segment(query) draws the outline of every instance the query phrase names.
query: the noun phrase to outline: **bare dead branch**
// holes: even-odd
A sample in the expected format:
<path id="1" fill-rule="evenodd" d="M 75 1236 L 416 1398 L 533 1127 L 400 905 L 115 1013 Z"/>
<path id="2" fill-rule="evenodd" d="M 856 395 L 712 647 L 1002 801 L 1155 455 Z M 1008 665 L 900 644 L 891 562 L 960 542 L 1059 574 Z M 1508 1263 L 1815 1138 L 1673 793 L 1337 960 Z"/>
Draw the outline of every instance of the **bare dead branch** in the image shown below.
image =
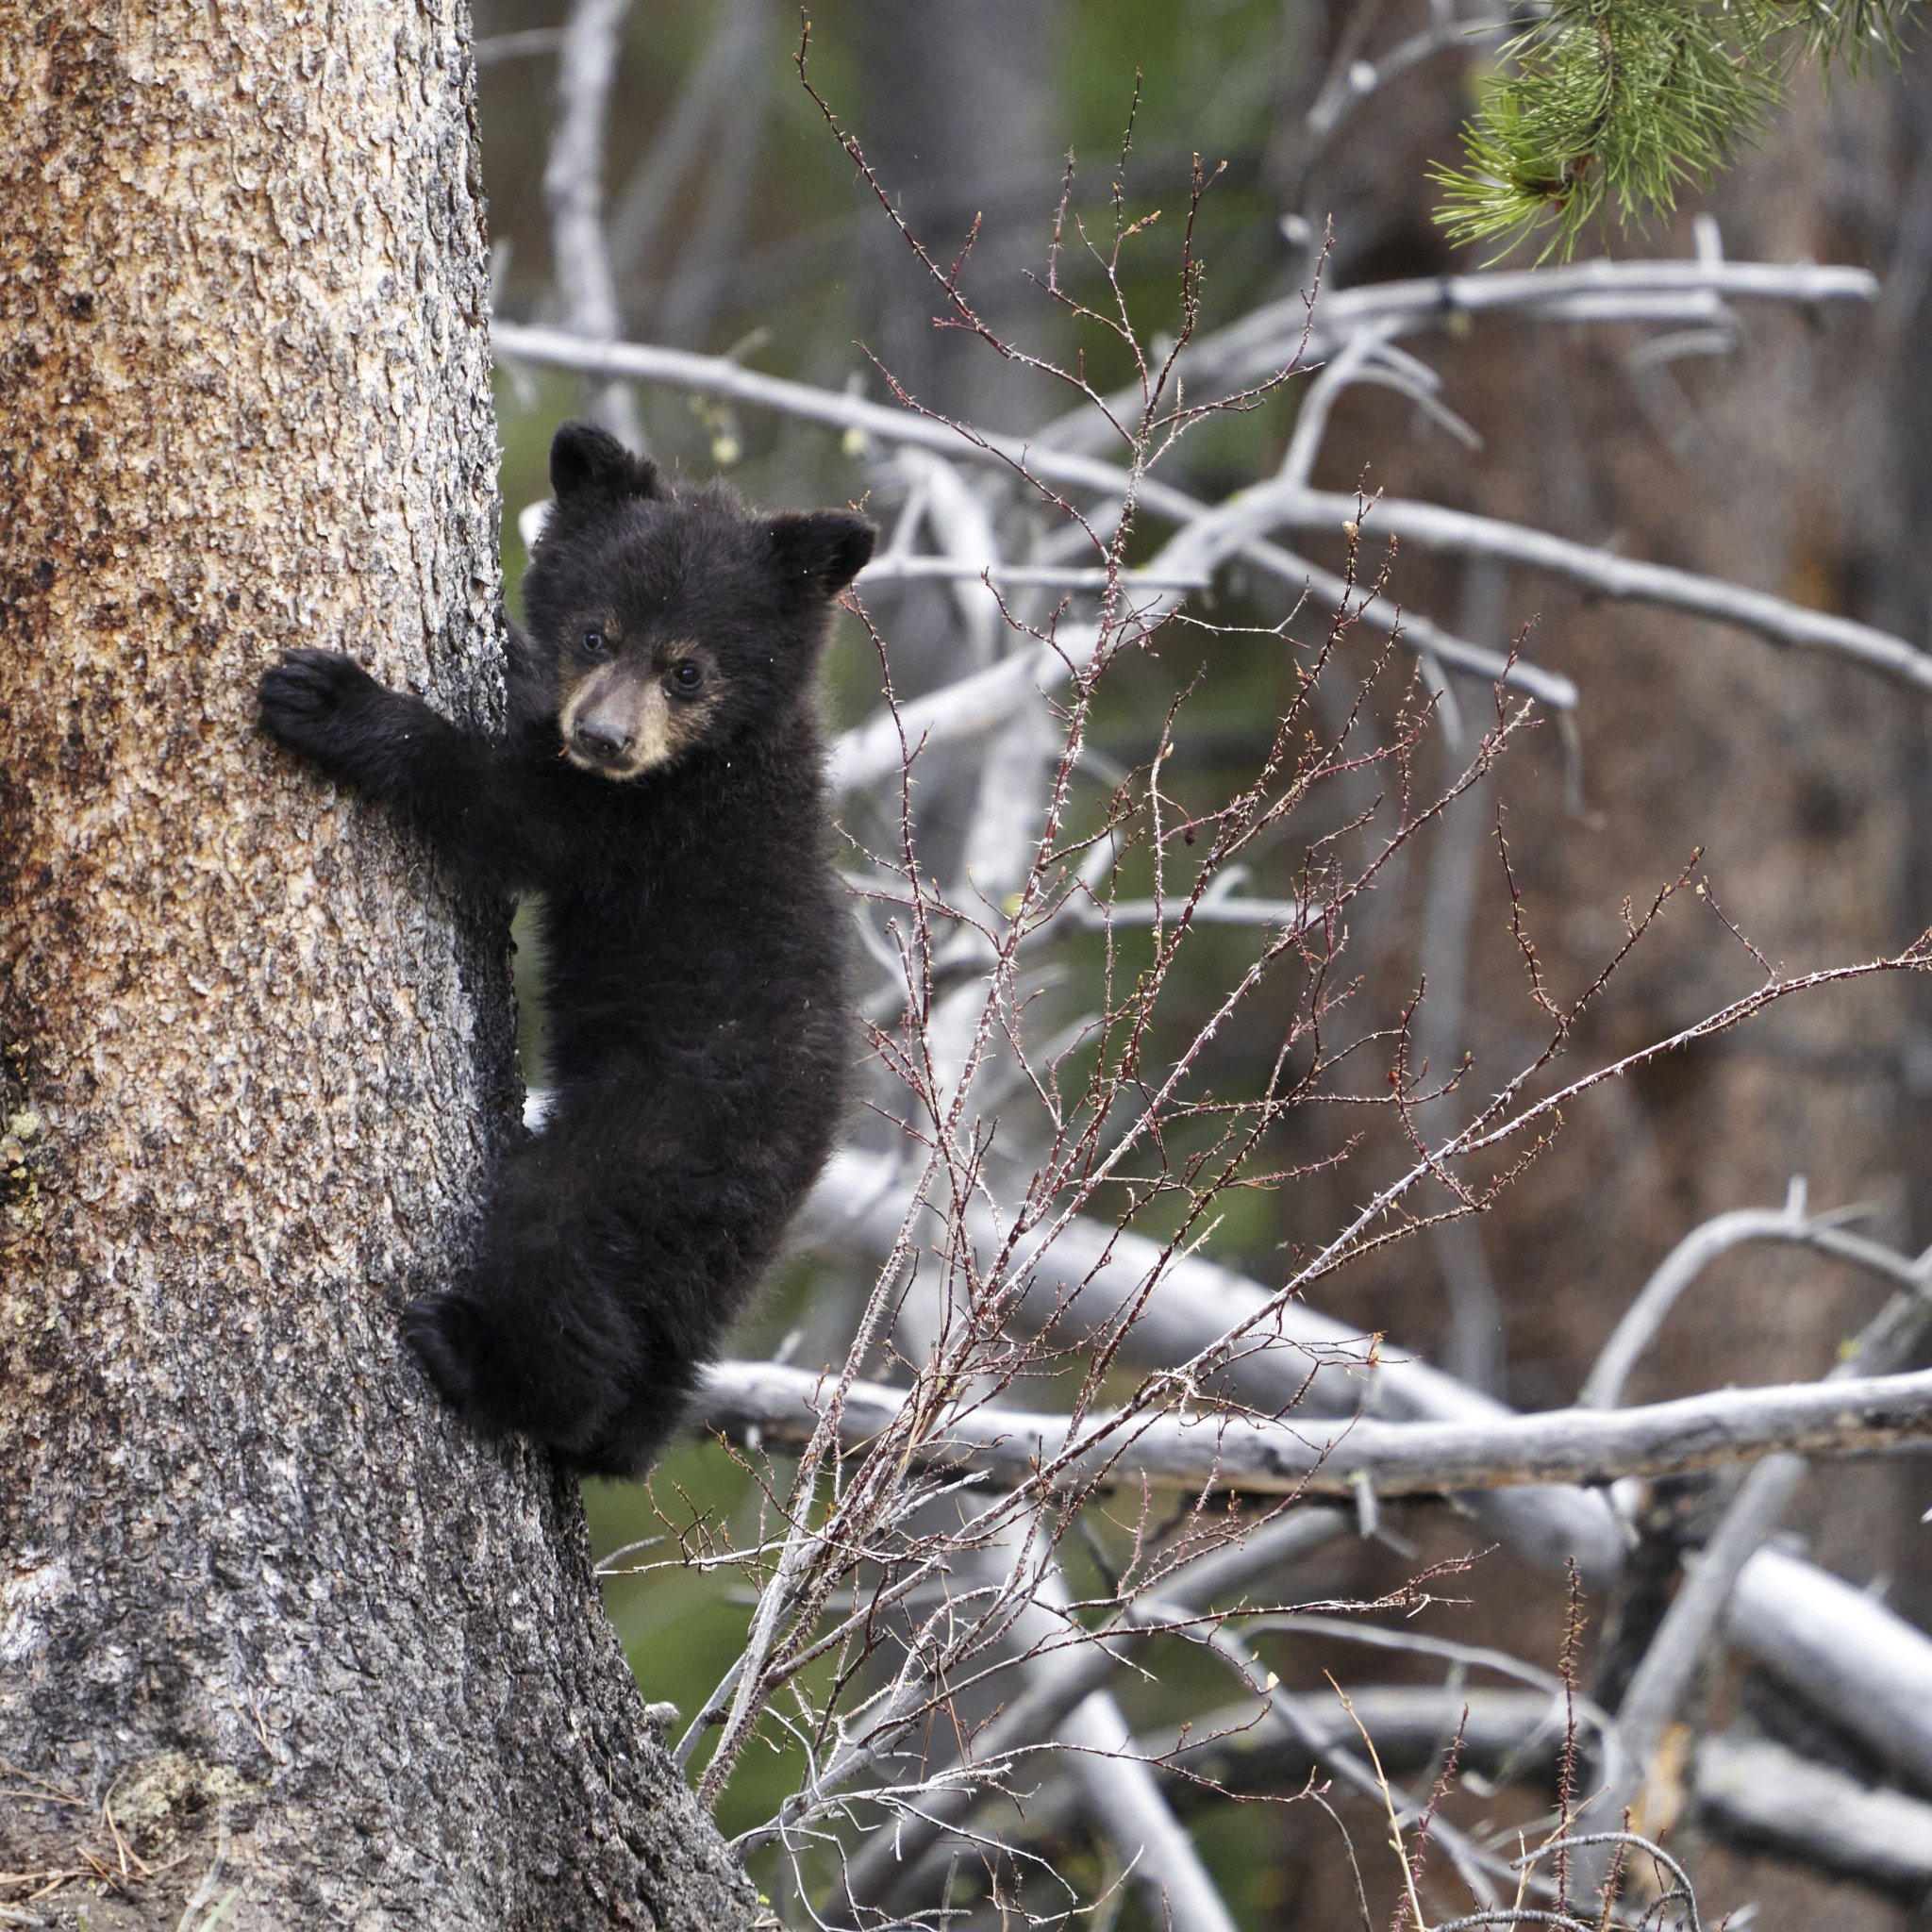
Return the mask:
<path id="1" fill-rule="evenodd" d="M 575 0 L 558 46 L 558 118 L 542 184 L 550 212 L 553 266 L 558 294 L 571 331 L 593 342 L 610 342 L 622 333 L 622 321 L 602 219 L 602 180 L 607 106 L 620 50 L 620 32 L 631 0 Z M 589 412 L 630 447 L 641 451 L 643 442 L 633 399 L 621 380 L 608 381 L 591 392 Z"/>
<path id="2" fill-rule="evenodd" d="M 1076 1425 L 1061 1415 L 981 1407 L 943 1419 L 915 1452 L 923 1459 L 982 1471 L 1006 1485 L 1169 1484 L 1191 1490 L 1349 1497 L 1363 1480 L 1389 1496 L 1557 1482 L 1591 1484 L 1711 1467 L 1783 1449 L 1808 1455 L 1843 1455 L 1932 1436 L 1932 1371 L 1752 1390 L 1726 1390 L 1619 1411 L 1563 1410 L 1464 1424 L 1380 1422 L 1367 1418 L 1333 1425 L 1209 1411 L 1191 1417 L 1165 1413 L 1134 1420 L 1096 1411 Z M 756 1427 L 768 1444 L 809 1441 L 824 1411 L 822 1377 L 774 1365 L 733 1360 L 711 1365 L 704 1380 L 701 1409 L 708 1426 L 729 1434 Z M 849 1454 L 893 1428 L 903 1408 L 904 1391 L 856 1382 L 843 1391 L 839 1428 Z"/>

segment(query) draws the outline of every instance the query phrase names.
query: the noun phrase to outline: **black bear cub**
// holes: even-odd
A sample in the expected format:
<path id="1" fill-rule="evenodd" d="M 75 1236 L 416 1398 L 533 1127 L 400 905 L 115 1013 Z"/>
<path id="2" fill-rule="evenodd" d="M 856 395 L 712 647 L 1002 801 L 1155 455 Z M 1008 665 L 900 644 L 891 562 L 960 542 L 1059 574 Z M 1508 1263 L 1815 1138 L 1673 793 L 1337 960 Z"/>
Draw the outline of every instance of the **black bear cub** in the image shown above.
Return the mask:
<path id="1" fill-rule="evenodd" d="M 528 1433 L 581 1473 L 637 1474 L 676 1424 L 699 1368 L 745 1301 L 831 1146 L 850 1049 L 841 962 L 844 913 L 829 855 L 813 682 L 832 602 L 872 554 L 873 527 L 845 512 L 758 516 L 719 487 L 675 493 L 603 431 L 569 424 L 551 448 L 554 506 L 524 582 L 527 632 L 510 632 L 508 728 L 499 740 L 456 726 L 415 698 L 388 691 L 340 653 L 296 650 L 263 676 L 260 712 L 269 730 L 415 827 L 472 890 L 541 896 L 548 962 L 549 1117 L 495 1174 L 476 1260 L 452 1290 L 410 1304 L 404 1331 L 444 1396 L 483 1429 Z"/>

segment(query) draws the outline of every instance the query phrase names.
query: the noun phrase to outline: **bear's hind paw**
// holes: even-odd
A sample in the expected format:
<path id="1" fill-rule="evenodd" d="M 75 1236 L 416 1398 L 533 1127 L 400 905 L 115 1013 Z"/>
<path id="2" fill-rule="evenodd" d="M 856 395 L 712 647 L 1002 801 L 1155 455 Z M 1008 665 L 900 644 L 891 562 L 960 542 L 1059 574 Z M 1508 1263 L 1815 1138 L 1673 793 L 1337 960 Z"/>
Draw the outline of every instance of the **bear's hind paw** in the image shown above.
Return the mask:
<path id="1" fill-rule="evenodd" d="M 401 1317 L 402 1333 L 436 1387 L 452 1406 L 464 1412 L 474 1407 L 477 1391 L 477 1313 L 472 1305 L 456 1295 L 441 1293 L 418 1298 L 408 1305 Z"/>

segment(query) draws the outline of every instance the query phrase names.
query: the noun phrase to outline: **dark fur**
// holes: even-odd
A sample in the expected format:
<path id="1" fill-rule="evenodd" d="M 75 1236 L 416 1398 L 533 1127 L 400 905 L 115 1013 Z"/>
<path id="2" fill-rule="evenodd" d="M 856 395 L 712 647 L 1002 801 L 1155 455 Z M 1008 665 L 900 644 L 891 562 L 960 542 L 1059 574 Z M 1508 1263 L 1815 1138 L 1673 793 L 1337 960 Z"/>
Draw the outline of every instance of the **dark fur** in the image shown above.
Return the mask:
<path id="1" fill-rule="evenodd" d="M 584 1473 L 636 1474 L 677 1424 L 697 1370 L 744 1303 L 830 1147 L 850 1052 L 841 965 L 843 911 L 828 856 L 813 683 L 831 601 L 871 554 L 872 527 L 842 512 L 761 519 L 718 488 L 674 496 L 603 432 L 572 424 L 552 445 L 555 506 L 524 583 L 529 635 L 511 630 L 509 728 L 497 741 L 454 725 L 415 698 L 388 691 L 340 653 L 297 650 L 262 678 L 262 722 L 337 778 L 382 801 L 429 841 L 469 889 L 542 895 L 553 1105 L 542 1132 L 511 1154 L 495 1176 L 477 1261 L 454 1290 L 411 1304 L 406 1334 L 447 1399 L 484 1429 L 525 1431 Z M 665 763 L 620 781 L 565 758 L 558 712 L 599 672 L 672 721 Z M 706 678 L 700 704 L 673 687 L 678 662 L 697 654 Z M 608 645 L 594 660 L 581 644 L 590 629 Z M 578 757 L 610 750 L 579 737 Z"/>

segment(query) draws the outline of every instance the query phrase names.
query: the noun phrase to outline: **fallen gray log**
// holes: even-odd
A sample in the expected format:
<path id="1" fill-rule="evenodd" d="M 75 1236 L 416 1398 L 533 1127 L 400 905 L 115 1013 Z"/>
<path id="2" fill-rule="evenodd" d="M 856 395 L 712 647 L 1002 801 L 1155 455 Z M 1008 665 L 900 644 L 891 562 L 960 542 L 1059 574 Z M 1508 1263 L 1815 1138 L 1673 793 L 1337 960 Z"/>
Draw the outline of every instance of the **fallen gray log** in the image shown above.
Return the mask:
<path id="1" fill-rule="evenodd" d="M 1932 1640 L 1867 1594 L 1818 1567 L 1775 1548 L 1763 1548 L 1747 1564 L 1731 1602 L 1726 1627 L 1734 1643 L 1915 1782 L 1932 1790 Z"/>
<path id="2" fill-rule="evenodd" d="M 1091 1411 L 1082 1418 L 971 1402 L 911 1453 L 921 1463 L 974 1468 L 1013 1488 L 1049 1472 L 1053 1487 L 1163 1485 L 1243 1493 L 1351 1497 L 1365 1484 L 1382 1497 L 1565 1482 L 1605 1484 L 1623 1476 L 1677 1474 L 1781 1451 L 1838 1456 L 1932 1435 L 1932 1369 L 1916 1373 L 1737 1390 L 1614 1410 L 1574 1408 L 1452 1423 L 1252 1417 L 1210 1408 L 1193 1413 Z M 837 1381 L 828 1375 L 769 1362 L 725 1360 L 705 1369 L 698 1397 L 709 1425 L 738 1438 L 756 1428 L 766 1442 L 800 1448 L 811 1439 Z M 902 1415 L 906 1391 L 862 1380 L 845 1388 L 840 1417 L 841 1440 L 855 1450 L 888 1432 Z"/>
<path id="3" fill-rule="evenodd" d="M 1811 1762 L 1770 1740 L 1716 1737 L 1700 1743 L 1695 1757 L 1695 1792 L 1700 1813 L 1724 1833 L 1759 1842 L 1782 1854 L 1892 1889 L 1921 1891 L 1932 1883 L 1932 1805 L 1892 1790 L 1869 1788 L 1840 1771 Z"/>

